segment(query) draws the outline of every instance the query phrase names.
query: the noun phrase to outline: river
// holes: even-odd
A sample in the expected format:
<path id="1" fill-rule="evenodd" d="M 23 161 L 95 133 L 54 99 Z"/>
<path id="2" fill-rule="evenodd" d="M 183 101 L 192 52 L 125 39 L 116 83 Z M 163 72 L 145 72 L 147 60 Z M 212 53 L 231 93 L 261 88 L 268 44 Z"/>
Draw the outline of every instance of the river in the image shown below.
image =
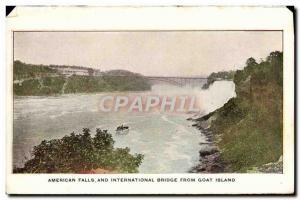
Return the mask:
<path id="1" fill-rule="evenodd" d="M 41 140 L 59 138 L 74 131 L 78 133 L 84 128 L 90 128 L 93 134 L 96 128 L 106 129 L 113 135 L 116 147 L 129 147 L 132 153 L 141 153 L 145 156 L 143 162 L 139 168 L 139 173 L 185 173 L 199 161 L 199 143 L 205 140 L 204 136 L 196 129 L 192 126 L 192 122 L 185 120 L 195 114 L 162 112 L 110 112 L 106 113 L 99 111 L 99 102 L 101 98 L 106 95 L 123 95 L 126 93 L 99 93 L 97 94 L 76 94 L 46 97 L 15 97 L 14 102 L 13 153 L 13 164 L 16 166 L 22 166 L 26 157 L 30 157 L 30 151 L 34 145 L 40 144 Z M 153 94 L 158 95 L 191 95 L 197 97 L 200 110 L 200 114 L 208 113 L 223 105 L 229 99 L 235 95 L 233 82 L 229 81 L 217 81 L 207 90 L 201 90 L 201 85 L 198 87 L 180 87 L 168 85 L 153 85 L 151 91 L 132 93 L 128 95 L 136 95 L 145 96 Z M 127 124 L 130 128 L 129 134 L 124 135 L 119 135 L 115 133 L 115 128 L 121 124 Z"/>

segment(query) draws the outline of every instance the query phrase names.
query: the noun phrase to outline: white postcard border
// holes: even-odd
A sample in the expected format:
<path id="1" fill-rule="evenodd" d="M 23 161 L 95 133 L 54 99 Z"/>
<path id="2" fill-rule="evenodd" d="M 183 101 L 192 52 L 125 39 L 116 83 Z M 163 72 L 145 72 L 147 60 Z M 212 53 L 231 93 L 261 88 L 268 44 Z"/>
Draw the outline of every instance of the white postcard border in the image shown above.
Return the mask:
<path id="1" fill-rule="evenodd" d="M 6 130 L 7 156 L 6 167 L 7 171 L 6 190 L 8 194 L 289 194 L 294 192 L 294 52 L 293 15 L 287 8 L 283 7 L 203 7 L 31 7 L 18 7 L 7 17 L 6 24 L 7 89 L 6 93 L 7 99 L 7 123 Z M 12 31 L 90 31 L 171 30 L 283 30 L 284 74 L 284 154 L 283 158 L 284 168 L 283 174 L 125 174 L 99 175 L 49 174 L 12 174 L 12 135 L 13 131 L 12 76 Z M 48 183 L 49 178 L 66 178 L 86 178 L 110 177 L 125 178 L 134 177 L 171 178 L 194 177 L 195 179 L 202 178 L 234 178 L 235 182 L 231 183 L 219 182 L 205 183 L 197 182 L 193 183 L 181 182 L 173 183 L 169 182 L 157 183 L 92 183 L 88 182 L 62 183 Z"/>

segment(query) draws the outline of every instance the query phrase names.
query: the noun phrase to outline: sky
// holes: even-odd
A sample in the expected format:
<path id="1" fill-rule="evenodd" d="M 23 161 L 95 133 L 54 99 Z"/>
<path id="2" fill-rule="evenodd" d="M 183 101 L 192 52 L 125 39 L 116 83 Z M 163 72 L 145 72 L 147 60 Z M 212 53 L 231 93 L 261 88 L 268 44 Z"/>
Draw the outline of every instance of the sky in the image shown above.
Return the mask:
<path id="1" fill-rule="evenodd" d="M 113 69 L 122 69 L 150 76 L 206 76 L 213 72 L 242 69 L 248 57 L 254 57 L 258 62 L 262 59 L 266 58 L 270 52 L 277 50 L 282 52 L 282 33 L 279 31 L 168 31 L 164 32 L 158 31 L 152 32 L 14 32 L 14 60 L 19 60 L 26 63 L 47 65 L 51 64 L 62 65 L 72 65 L 96 68 L 105 71 Z"/>

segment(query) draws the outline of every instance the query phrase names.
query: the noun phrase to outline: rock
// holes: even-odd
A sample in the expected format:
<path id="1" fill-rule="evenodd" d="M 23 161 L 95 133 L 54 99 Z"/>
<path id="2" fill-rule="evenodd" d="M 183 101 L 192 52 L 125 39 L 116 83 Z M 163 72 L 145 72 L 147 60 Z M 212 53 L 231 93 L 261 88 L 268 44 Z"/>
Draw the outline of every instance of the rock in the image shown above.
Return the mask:
<path id="1" fill-rule="evenodd" d="M 198 144 L 203 145 L 210 145 L 214 143 L 209 142 L 201 142 Z"/>
<path id="2" fill-rule="evenodd" d="M 200 156 L 203 157 L 213 154 L 219 151 L 215 148 L 210 148 L 212 149 L 204 149 L 199 151 Z"/>
<path id="3" fill-rule="evenodd" d="M 222 165 L 216 164 L 214 164 L 210 166 L 210 169 L 206 169 L 211 172 L 219 173 L 224 171 L 224 167 L 220 166 Z"/>
<path id="4" fill-rule="evenodd" d="M 259 167 L 258 168 L 258 172 L 265 173 L 283 173 L 283 162 L 282 155 L 277 162 L 273 162 L 265 164 Z"/>
<path id="5" fill-rule="evenodd" d="M 223 162 L 222 164 L 220 157 L 220 153 L 217 147 L 213 145 L 216 143 L 216 138 L 210 128 L 211 122 L 216 119 L 215 111 L 211 113 L 203 117 L 196 119 L 188 119 L 196 122 L 198 123 L 191 125 L 193 126 L 200 130 L 202 135 L 203 134 L 206 138 L 206 142 L 202 142 L 199 144 L 203 147 L 202 148 L 199 152 L 199 159 L 200 163 L 196 166 L 191 169 L 190 172 L 193 173 L 218 173 L 223 172 L 226 170 L 226 166 Z"/>

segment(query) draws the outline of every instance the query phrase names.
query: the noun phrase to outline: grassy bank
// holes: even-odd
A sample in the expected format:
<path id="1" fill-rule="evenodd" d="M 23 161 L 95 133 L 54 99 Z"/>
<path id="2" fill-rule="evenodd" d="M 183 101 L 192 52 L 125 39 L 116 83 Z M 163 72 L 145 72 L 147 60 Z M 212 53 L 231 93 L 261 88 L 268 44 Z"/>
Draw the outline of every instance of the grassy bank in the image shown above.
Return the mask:
<path id="1" fill-rule="evenodd" d="M 257 63 L 253 58 L 249 58 L 244 69 L 236 72 L 233 80 L 236 86 L 236 97 L 229 100 L 224 106 L 210 114 L 199 119 L 197 119 L 199 123 L 207 120 L 213 118 L 209 129 L 213 134 L 218 147 L 220 151 L 220 159 L 227 164 L 227 171 L 232 172 L 243 172 L 254 167 L 258 167 L 264 164 L 277 161 L 282 154 L 283 143 L 282 130 L 283 84 L 283 56 L 282 52 L 272 52 L 264 61 Z"/>

